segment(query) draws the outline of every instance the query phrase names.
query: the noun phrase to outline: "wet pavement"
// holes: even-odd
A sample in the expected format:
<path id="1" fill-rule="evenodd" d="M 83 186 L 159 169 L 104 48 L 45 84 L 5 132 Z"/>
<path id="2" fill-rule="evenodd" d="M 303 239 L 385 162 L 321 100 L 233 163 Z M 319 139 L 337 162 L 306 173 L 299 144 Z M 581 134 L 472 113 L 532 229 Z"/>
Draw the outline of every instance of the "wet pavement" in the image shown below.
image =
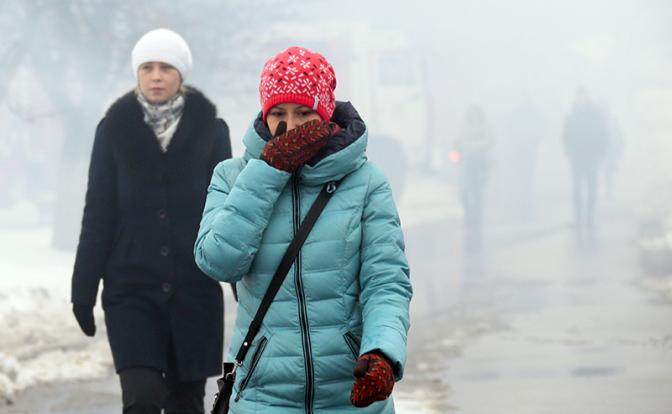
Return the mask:
<path id="1" fill-rule="evenodd" d="M 445 400 L 436 412 L 483 413 L 506 412 L 520 414 L 561 413 L 630 413 L 665 414 L 672 412 L 672 306 L 639 287 L 642 276 L 636 258 L 635 238 L 637 219 L 625 210 L 614 207 L 604 211 L 601 223 L 591 235 L 578 235 L 571 224 L 551 220 L 490 228 L 480 255 L 461 254 L 459 239 L 454 235 L 455 223 L 434 223 L 416 231 L 425 237 L 424 247 L 431 250 L 437 261 L 423 261 L 421 252 L 410 250 L 409 255 L 414 259 L 416 295 L 414 299 L 416 323 L 413 334 L 415 349 L 410 372 L 422 372 L 444 385 L 440 398 Z M 440 269 L 439 278 L 420 279 Z"/>

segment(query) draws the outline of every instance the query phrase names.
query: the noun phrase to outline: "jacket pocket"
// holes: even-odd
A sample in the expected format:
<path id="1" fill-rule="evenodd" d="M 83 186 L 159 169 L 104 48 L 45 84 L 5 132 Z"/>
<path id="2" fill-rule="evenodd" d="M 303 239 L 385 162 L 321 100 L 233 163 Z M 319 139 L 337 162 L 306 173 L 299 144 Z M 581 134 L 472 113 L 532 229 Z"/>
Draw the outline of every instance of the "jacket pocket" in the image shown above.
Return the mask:
<path id="1" fill-rule="evenodd" d="M 346 343 L 352 354 L 355 360 L 357 360 L 359 356 L 360 345 L 360 341 L 352 332 L 348 331 L 343 335 Z"/>
<path id="2" fill-rule="evenodd" d="M 267 343 L 267 337 L 261 337 L 253 355 L 252 356 L 249 369 L 245 377 L 241 381 L 235 398 L 235 402 L 238 402 L 241 397 L 242 393 L 249 383 L 257 367 Z"/>

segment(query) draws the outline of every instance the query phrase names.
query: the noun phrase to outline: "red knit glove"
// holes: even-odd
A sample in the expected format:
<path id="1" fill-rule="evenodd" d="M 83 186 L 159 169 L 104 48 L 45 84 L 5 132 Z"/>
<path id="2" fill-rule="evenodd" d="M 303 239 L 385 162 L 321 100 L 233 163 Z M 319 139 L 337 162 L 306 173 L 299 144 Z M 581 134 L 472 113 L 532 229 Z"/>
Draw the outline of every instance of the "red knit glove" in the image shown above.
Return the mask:
<path id="1" fill-rule="evenodd" d="M 334 123 L 328 123 L 320 119 L 318 119 L 303 124 L 293 129 L 271 139 L 267 142 L 261 153 L 260 158 L 272 166 L 283 171 L 292 172 L 312 158 L 326 143 L 329 137 L 339 130 L 338 126 Z"/>
<path id="2" fill-rule="evenodd" d="M 351 393 L 351 403 L 357 407 L 366 407 L 374 402 L 384 400 L 388 398 L 392 392 L 395 380 L 391 362 L 385 356 L 378 352 L 371 352 L 360 356 L 353 370 L 355 381 Z"/>

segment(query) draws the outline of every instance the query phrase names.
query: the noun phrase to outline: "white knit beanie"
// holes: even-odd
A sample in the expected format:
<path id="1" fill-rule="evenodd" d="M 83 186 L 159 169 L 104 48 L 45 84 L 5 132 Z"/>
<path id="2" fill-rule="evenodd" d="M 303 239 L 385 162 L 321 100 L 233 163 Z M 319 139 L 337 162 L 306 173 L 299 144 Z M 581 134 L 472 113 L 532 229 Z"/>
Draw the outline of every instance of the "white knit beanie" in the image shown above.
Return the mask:
<path id="1" fill-rule="evenodd" d="M 157 29 L 149 32 L 142 36 L 135 45 L 132 51 L 132 69 L 137 80 L 138 69 L 143 63 L 150 62 L 161 62 L 169 64 L 177 69 L 181 75 L 183 81 L 185 80 L 192 68 L 192 57 L 190 49 L 187 43 L 180 35 L 169 29 Z"/>

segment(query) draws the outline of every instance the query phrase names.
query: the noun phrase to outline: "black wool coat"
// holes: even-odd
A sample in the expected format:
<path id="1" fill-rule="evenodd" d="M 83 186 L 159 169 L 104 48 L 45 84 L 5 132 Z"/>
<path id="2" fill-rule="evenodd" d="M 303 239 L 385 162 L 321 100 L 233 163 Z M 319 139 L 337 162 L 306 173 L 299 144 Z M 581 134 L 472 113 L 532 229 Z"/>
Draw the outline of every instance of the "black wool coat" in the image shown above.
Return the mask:
<path id="1" fill-rule="evenodd" d="M 99 280 L 103 280 L 102 300 L 108 337 L 117 371 L 132 367 L 149 367 L 164 370 L 177 368 L 181 381 L 198 380 L 221 373 L 223 338 L 223 295 L 219 283 L 204 275 L 194 263 L 193 249 L 213 168 L 221 161 L 232 156 L 228 128 L 225 122 L 217 117 L 215 106 L 199 91 L 188 87 L 182 116 L 166 153 L 162 152 L 154 132 L 143 120 L 144 115 L 133 91 L 113 103 L 97 127 L 89 170 L 89 179 L 81 231 L 72 280 L 72 302 L 76 304 L 95 305 Z"/>

